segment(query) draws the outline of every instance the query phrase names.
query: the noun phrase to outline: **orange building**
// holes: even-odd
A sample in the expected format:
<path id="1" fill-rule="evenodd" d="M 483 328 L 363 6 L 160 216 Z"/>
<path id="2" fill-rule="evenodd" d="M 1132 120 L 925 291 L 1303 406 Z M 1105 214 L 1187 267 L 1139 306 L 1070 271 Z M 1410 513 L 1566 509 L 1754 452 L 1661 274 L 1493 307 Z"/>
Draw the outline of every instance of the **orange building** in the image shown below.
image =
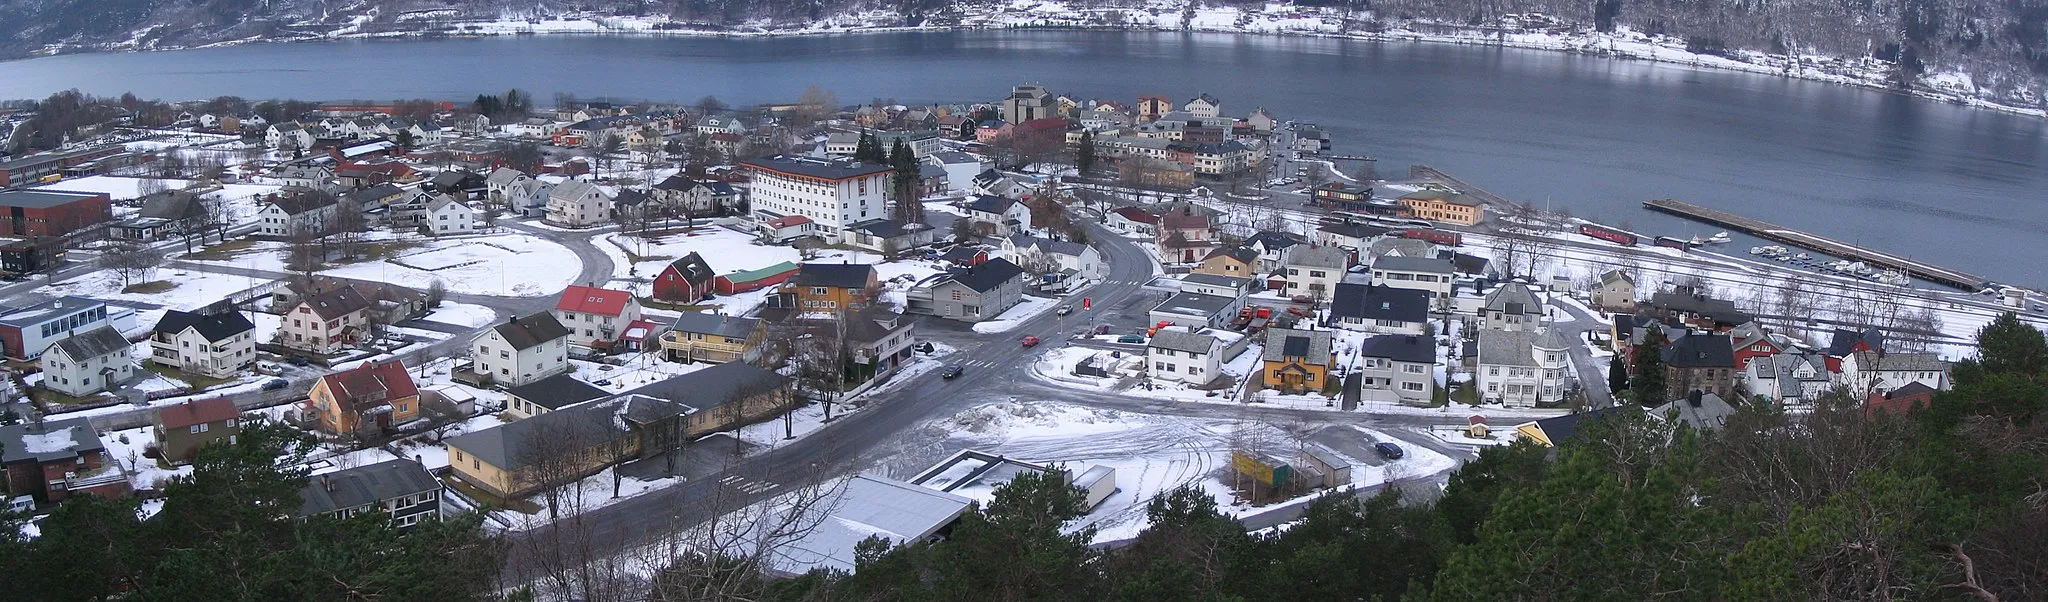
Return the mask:
<path id="1" fill-rule="evenodd" d="M 393 360 L 363 366 L 323 376 L 314 386 L 304 408 L 322 432 L 337 436 L 357 436 L 374 434 L 388 428 L 417 418 L 420 412 L 417 387 L 401 361 Z"/>

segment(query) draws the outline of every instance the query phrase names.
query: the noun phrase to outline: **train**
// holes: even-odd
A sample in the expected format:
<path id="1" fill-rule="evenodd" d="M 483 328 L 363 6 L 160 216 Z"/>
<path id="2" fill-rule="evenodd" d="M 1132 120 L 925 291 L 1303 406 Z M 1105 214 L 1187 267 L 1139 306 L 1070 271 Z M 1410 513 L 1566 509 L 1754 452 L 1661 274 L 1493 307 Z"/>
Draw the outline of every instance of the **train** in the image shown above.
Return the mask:
<path id="1" fill-rule="evenodd" d="M 1687 250 L 1692 246 L 1688 241 L 1666 236 L 1658 236 L 1653 239 L 1653 245 L 1674 248 L 1681 250 Z"/>
<path id="2" fill-rule="evenodd" d="M 1462 244 L 1462 236 L 1457 233 L 1431 228 L 1411 228 L 1401 232 L 1400 236 L 1404 238 L 1422 240 L 1448 246 L 1456 246 Z"/>
<path id="3" fill-rule="evenodd" d="M 1625 246 L 1636 246 L 1639 242 L 1639 237 L 1634 234 L 1593 224 L 1582 224 L 1579 229 L 1579 233 L 1583 235 L 1604 240 Z"/>

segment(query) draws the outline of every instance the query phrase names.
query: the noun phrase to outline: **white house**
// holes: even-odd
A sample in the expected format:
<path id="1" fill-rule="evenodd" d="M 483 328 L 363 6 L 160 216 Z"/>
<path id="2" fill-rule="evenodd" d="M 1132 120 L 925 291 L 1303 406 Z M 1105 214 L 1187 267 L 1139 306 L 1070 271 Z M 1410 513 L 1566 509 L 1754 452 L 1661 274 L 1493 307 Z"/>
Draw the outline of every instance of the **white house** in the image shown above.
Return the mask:
<path id="1" fill-rule="evenodd" d="M 1153 379 L 1200 384 L 1211 382 L 1220 376 L 1221 352 L 1222 344 L 1217 338 L 1182 327 L 1162 328 L 1152 336 L 1148 343 L 1147 354 L 1148 375 Z"/>
<path id="2" fill-rule="evenodd" d="M 208 314 L 169 310 L 154 327 L 150 337 L 151 355 L 150 360 L 156 364 L 177 368 L 182 372 L 216 378 L 232 378 L 256 360 L 254 324 L 237 310 Z"/>
<path id="3" fill-rule="evenodd" d="M 1398 402 L 1422 405 L 1431 403 L 1437 385 L 1434 368 L 1437 364 L 1435 338 L 1412 335 L 1381 335 L 1366 339 L 1360 344 L 1358 365 L 1361 376 L 1361 398 L 1368 401 Z"/>
<path id="4" fill-rule="evenodd" d="M 269 236 L 288 237 L 300 232 L 306 232 L 323 237 L 334 224 L 339 214 L 337 201 L 334 196 L 308 191 L 287 191 L 265 199 L 258 213 L 258 233 Z"/>
<path id="5" fill-rule="evenodd" d="M 1950 365 L 1934 353 L 1880 353 L 1861 351 L 1842 357 L 1836 383 L 1851 393 L 1852 398 L 1861 399 L 1873 393 L 1879 394 L 1888 393 L 1910 383 L 1917 382 L 1937 391 L 1947 390 L 1953 387 L 1948 377 Z"/>
<path id="6" fill-rule="evenodd" d="M 1089 245 L 1068 241 L 1062 241 L 1021 235 L 1004 239 L 1005 248 L 1022 260 L 1019 265 L 1045 264 L 1062 273 L 1072 271 L 1070 276 L 1090 280 L 1101 280 L 1107 276 L 1106 267 L 1098 250 Z"/>
<path id="7" fill-rule="evenodd" d="M 368 334 L 369 325 L 366 312 L 372 305 L 352 284 L 310 295 L 288 309 L 281 318 L 277 342 L 287 347 L 319 354 L 330 354 L 353 346 Z"/>
<path id="8" fill-rule="evenodd" d="M 1183 105 L 1182 110 L 1197 117 L 1213 119 L 1219 117 L 1221 112 L 1220 100 L 1206 93 L 1201 93 L 1196 98 L 1192 99 Z"/>
<path id="9" fill-rule="evenodd" d="M 552 313 L 557 322 L 570 332 L 569 338 L 572 344 L 587 346 L 600 342 L 616 341 L 625 333 L 626 327 L 642 318 L 642 307 L 630 292 L 576 285 L 571 285 L 562 293 Z"/>
<path id="10" fill-rule="evenodd" d="M 324 188 L 335 176 L 334 171 L 330 168 L 321 165 L 295 164 L 280 167 L 275 176 L 284 186 L 304 188 Z"/>
<path id="11" fill-rule="evenodd" d="M 1569 370 L 1567 351 L 1572 344 L 1571 339 L 1554 328 L 1545 328 L 1541 332 L 1488 330 L 1479 331 L 1477 380 L 1483 400 L 1490 403 L 1501 403 L 1508 407 L 1526 408 L 1558 402 L 1564 394 Z"/>
<path id="12" fill-rule="evenodd" d="M 994 236 L 1003 237 L 1030 232 L 1031 223 L 1030 209 L 1022 202 L 1003 197 L 983 195 L 972 197 L 961 204 L 966 213 L 967 219 L 974 224 L 976 229 Z"/>
<path id="13" fill-rule="evenodd" d="M 426 204 L 425 219 L 427 226 L 434 235 L 460 234 L 469 234 L 475 231 L 476 214 L 473 209 L 449 196 L 441 195 Z"/>
<path id="14" fill-rule="evenodd" d="M 509 207 L 508 203 L 516 186 L 523 182 L 530 182 L 532 178 L 520 170 L 504 167 L 499 167 L 486 176 L 486 201 L 493 206 Z"/>
<path id="15" fill-rule="evenodd" d="M 1272 230 L 1262 230 L 1245 239 L 1242 245 L 1258 252 L 1258 263 L 1255 267 L 1259 273 L 1269 274 L 1281 270 L 1297 250 L 1307 248 L 1304 239 L 1292 233 Z"/>
<path id="16" fill-rule="evenodd" d="M 520 386 L 568 371 L 571 366 L 566 363 L 569 332 L 551 313 L 542 312 L 527 316 L 511 318 L 474 339 L 471 350 L 473 361 L 470 371 L 481 380 L 508 387 Z"/>
<path id="17" fill-rule="evenodd" d="M 310 149 L 315 141 L 315 136 L 297 121 L 273 124 L 266 130 L 265 139 L 266 146 L 279 149 Z"/>
<path id="18" fill-rule="evenodd" d="M 1535 331 L 1541 327 L 1540 322 L 1543 312 L 1542 303 L 1528 287 L 1518 282 L 1508 282 L 1497 287 L 1485 296 L 1480 311 L 1483 327 L 1490 330 Z"/>
<path id="19" fill-rule="evenodd" d="M 973 187 L 974 177 L 994 166 L 983 158 L 968 153 L 953 151 L 942 151 L 925 156 L 920 160 L 929 165 L 937 165 L 945 171 L 948 192 L 957 193 L 965 193 Z"/>
<path id="20" fill-rule="evenodd" d="M 1390 334 L 1415 335 L 1424 334 L 1428 325 L 1430 301 L 1425 291 L 1351 283 L 1338 283 L 1329 301 L 1326 312 L 1328 325 L 1348 330 Z"/>
<path id="21" fill-rule="evenodd" d="M 570 227 L 586 227 L 602 224 L 611 218 L 612 206 L 612 196 L 591 183 L 578 180 L 571 180 L 555 185 L 548 194 L 545 221 L 552 224 Z"/>
<path id="22" fill-rule="evenodd" d="M 1835 384 L 1826 368 L 1826 358 L 1819 354 L 1794 351 L 1788 351 L 1775 354 L 1752 358 L 1745 367 L 1742 382 L 1747 388 L 1751 396 L 1773 399 L 1782 404 L 1798 404 L 1809 403 L 1834 388 Z"/>
<path id="23" fill-rule="evenodd" d="M 705 136 L 722 133 L 744 136 L 748 131 L 747 127 L 736 118 L 728 116 L 706 116 L 695 127 L 696 132 Z"/>
<path id="24" fill-rule="evenodd" d="M 1336 284 L 1342 281 L 1350 265 L 1350 252 L 1340 248 L 1319 246 L 1294 250 L 1283 265 L 1286 287 L 1284 291 L 1287 296 L 1304 296 L 1319 300 L 1329 300 L 1333 295 Z"/>
<path id="25" fill-rule="evenodd" d="M 437 144 L 441 141 L 442 129 L 438 124 L 433 122 L 421 122 L 413 124 L 404 130 L 410 132 L 413 137 L 415 146 L 420 146 Z"/>
<path id="26" fill-rule="evenodd" d="M 1386 255 L 1375 259 L 1372 265 L 1372 284 L 1376 285 L 1427 291 L 1431 298 L 1447 297 L 1452 294 L 1455 270 L 1451 260 L 1445 259 Z"/>
<path id="27" fill-rule="evenodd" d="M 878 164 L 779 156 L 745 161 L 740 164 L 752 175 L 750 206 L 757 222 L 766 222 L 790 216 L 803 216 L 813 221 L 817 231 L 831 242 L 836 242 L 849 225 L 887 216 L 890 167 Z"/>
<path id="28" fill-rule="evenodd" d="M 102 326 L 63 339 L 50 346 L 40 359 L 43 387 L 71 396 L 80 397 L 111 389 L 135 376 L 135 363 L 129 354 L 130 346 L 127 340 L 111 327 Z"/>

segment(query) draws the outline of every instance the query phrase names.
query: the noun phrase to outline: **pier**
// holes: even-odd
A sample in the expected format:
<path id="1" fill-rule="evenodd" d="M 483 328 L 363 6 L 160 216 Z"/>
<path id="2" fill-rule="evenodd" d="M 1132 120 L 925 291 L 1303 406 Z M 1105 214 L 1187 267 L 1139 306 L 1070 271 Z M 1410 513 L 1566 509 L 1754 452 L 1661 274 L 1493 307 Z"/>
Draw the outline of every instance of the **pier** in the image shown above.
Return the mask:
<path id="1" fill-rule="evenodd" d="M 1973 292 L 1988 287 L 1989 281 L 1982 277 L 1923 262 L 1888 254 L 1801 231 L 1750 218 L 1671 199 L 1644 201 L 1645 207 L 1651 210 L 1687 218 L 1739 231 L 1768 240 L 1815 250 L 1829 255 L 1862 262 L 1875 267 L 1893 269 L 1917 278 L 1960 288 Z"/>

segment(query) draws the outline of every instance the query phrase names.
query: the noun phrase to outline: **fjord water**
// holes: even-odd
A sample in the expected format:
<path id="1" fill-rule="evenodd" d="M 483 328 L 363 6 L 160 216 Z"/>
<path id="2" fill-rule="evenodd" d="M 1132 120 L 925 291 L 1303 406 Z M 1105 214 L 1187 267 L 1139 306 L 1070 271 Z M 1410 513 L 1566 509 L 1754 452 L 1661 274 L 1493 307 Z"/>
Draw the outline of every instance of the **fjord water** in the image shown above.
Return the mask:
<path id="1" fill-rule="evenodd" d="M 541 37 L 255 45 L 155 53 L 73 55 L 0 63 L 0 98 L 37 98 L 62 89 L 169 99 L 195 99 L 230 93 L 250 98 L 361 99 L 425 98 L 458 99 L 520 86 L 546 102 L 554 92 L 688 102 L 709 94 L 735 104 L 794 100 L 810 83 L 832 90 L 844 104 L 882 99 L 916 102 L 995 99 L 1019 82 L 1039 81 L 1058 93 L 1129 100 L 1146 93 L 1183 99 L 1204 91 L 1220 97 L 1230 115 L 1266 105 L 1279 117 L 1320 124 L 1333 133 L 1339 153 L 1377 155 L 1382 173 L 1397 173 L 1411 162 L 1437 166 L 1496 192 L 1655 234 L 1708 233 L 1713 229 L 1643 211 L 1643 199 L 1679 198 L 2021 284 L 2047 287 L 2048 121 L 1817 82 L 1567 54 L 1470 46 L 1247 35 L 1052 31 L 982 31 L 764 38 Z"/>

